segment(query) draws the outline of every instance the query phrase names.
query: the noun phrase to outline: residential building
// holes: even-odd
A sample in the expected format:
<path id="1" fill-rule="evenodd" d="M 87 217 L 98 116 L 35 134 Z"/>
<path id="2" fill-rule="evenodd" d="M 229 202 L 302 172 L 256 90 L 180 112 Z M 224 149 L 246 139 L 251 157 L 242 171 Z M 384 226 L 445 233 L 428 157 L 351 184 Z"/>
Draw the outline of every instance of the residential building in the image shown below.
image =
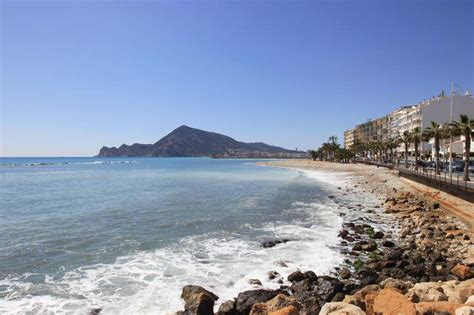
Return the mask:
<path id="1" fill-rule="evenodd" d="M 354 143 L 355 135 L 355 130 L 353 129 L 349 130 L 346 130 L 344 133 L 344 148 L 346 149 L 350 149 Z"/>
<path id="2" fill-rule="evenodd" d="M 365 143 L 376 141 L 385 142 L 389 139 L 395 139 L 406 131 L 411 132 L 417 127 L 423 130 L 430 126 L 432 121 L 436 122 L 440 124 L 451 122 L 451 97 L 441 93 L 440 96 L 426 99 L 415 105 L 406 105 L 400 107 L 388 115 L 375 119 L 371 119 L 364 123 L 358 125 L 353 129 L 344 132 L 344 144 L 347 149 L 356 140 Z M 474 98 L 469 95 L 462 95 L 456 94 L 452 96 L 452 119 L 457 121 L 462 113 L 472 118 L 474 117 Z M 453 152 L 457 155 L 461 155 L 463 150 L 462 137 L 457 136 L 453 140 Z M 419 152 L 428 152 L 432 150 L 433 141 L 431 140 L 420 145 Z M 450 141 L 444 140 L 442 143 L 442 152 L 446 152 L 447 148 L 446 143 Z M 401 152 L 404 151 L 404 146 L 400 145 L 395 151 Z M 414 151 L 413 145 L 409 145 L 409 151 Z M 471 145 L 471 150 L 474 150 L 474 145 Z"/>

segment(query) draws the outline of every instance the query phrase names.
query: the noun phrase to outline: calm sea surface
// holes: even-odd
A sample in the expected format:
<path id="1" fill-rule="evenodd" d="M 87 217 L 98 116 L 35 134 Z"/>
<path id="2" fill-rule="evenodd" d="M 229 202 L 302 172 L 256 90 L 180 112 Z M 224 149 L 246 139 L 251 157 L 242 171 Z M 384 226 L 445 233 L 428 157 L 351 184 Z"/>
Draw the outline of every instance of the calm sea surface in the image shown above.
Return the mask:
<path id="1" fill-rule="evenodd" d="M 344 184 L 344 179 L 335 175 L 258 166 L 255 160 L 226 160 L 197 158 L 1 158 L 0 163 L 0 313 L 53 313 L 57 312 L 87 314 L 92 308 L 102 308 L 102 314 L 131 313 L 165 314 L 181 309 L 180 291 L 182 286 L 188 284 L 202 285 L 218 294 L 220 303 L 235 296 L 237 292 L 252 288 L 248 283 L 249 279 L 259 278 L 265 287 L 278 287 L 277 281 L 270 281 L 265 274 L 274 269 L 284 276 L 298 268 L 311 269 L 319 273 L 327 272 L 343 259 L 335 248 L 337 233 L 342 222 L 339 213 L 350 200 L 327 197 L 338 191 L 336 186 Z M 261 241 L 288 237 L 291 242 L 266 249 L 260 247 Z"/>

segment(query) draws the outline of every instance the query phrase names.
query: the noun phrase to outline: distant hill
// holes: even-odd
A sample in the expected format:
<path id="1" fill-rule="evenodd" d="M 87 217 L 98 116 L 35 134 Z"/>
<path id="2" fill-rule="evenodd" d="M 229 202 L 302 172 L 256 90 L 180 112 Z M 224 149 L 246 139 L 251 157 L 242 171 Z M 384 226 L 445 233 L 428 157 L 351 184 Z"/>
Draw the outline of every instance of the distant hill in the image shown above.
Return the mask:
<path id="1" fill-rule="evenodd" d="M 122 145 L 118 148 L 114 147 L 102 147 L 98 155 L 100 157 L 132 157 L 137 156 L 160 157 L 203 157 L 201 156 L 214 157 L 276 157 L 281 156 L 288 157 L 293 154 L 302 154 L 302 152 L 292 151 L 280 147 L 268 145 L 264 143 L 248 143 L 240 142 L 230 137 L 216 133 L 193 128 L 183 125 L 174 130 L 154 144 L 144 144 Z"/>

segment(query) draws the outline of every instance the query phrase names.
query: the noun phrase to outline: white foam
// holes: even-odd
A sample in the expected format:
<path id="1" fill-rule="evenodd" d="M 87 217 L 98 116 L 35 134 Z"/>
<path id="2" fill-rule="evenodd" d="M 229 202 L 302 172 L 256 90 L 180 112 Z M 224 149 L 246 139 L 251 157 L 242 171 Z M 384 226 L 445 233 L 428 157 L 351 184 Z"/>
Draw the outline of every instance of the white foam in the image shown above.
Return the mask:
<path id="1" fill-rule="evenodd" d="M 266 288 L 278 288 L 279 284 L 274 280 L 268 280 L 267 272 L 274 270 L 278 272 L 286 279 L 287 275 L 297 269 L 314 271 L 318 274 L 326 274 L 335 266 L 342 262 L 343 257 L 335 250 L 331 248 L 336 242 L 337 230 L 341 223 L 332 206 L 313 203 L 296 203 L 297 207 L 291 211 L 305 211 L 315 216 L 324 215 L 331 223 L 326 226 L 311 226 L 311 216 L 303 222 L 268 224 L 260 228 L 278 238 L 289 238 L 293 241 L 270 248 L 263 249 L 257 240 L 242 240 L 239 235 L 216 236 L 210 235 L 202 235 L 183 239 L 178 246 L 172 246 L 150 252 L 141 252 L 132 256 L 119 258 L 114 264 L 104 264 L 80 268 L 70 272 L 60 279 L 56 280 L 48 278 L 44 289 L 54 294 L 34 295 L 28 296 L 28 292 L 35 286 L 15 279 L 0 281 L 0 285 L 7 285 L 14 289 L 0 305 L 0 313 L 12 314 L 30 312 L 37 314 L 46 314 L 60 312 L 71 312 L 77 314 L 87 314 L 93 308 L 103 308 L 102 314 L 168 314 L 183 308 L 180 292 L 183 286 L 189 284 L 202 285 L 220 296 L 219 303 L 235 297 L 239 292 L 253 288 L 249 283 L 249 279 L 260 279 Z M 247 223 L 243 228 L 257 229 Z M 21 295 L 22 299 L 15 299 Z"/>

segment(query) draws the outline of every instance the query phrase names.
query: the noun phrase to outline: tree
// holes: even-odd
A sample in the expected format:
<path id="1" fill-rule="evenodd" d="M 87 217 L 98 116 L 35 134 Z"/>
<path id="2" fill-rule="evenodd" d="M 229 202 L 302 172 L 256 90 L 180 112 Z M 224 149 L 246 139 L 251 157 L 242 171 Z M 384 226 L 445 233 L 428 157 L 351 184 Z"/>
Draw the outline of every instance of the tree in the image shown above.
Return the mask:
<path id="1" fill-rule="evenodd" d="M 470 153 L 471 137 L 474 131 L 474 119 L 470 119 L 467 115 L 460 115 L 460 121 L 453 121 L 451 124 L 454 132 L 457 132 L 463 135 L 465 139 L 464 152 L 464 173 L 463 180 L 468 181 L 470 180 L 469 175 Z"/>
<path id="2" fill-rule="evenodd" d="M 421 127 L 415 127 L 411 133 L 411 139 L 414 145 L 415 153 L 415 170 L 418 170 L 418 147 L 422 139 Z"/>
<path id="3" fill-rule="evenodd" d="M 390 153 L 390 158 L 389 160 L 392 165 L 393 163 L 393 149 L 397 148 L 400 142 L 400 137 L 397 136 L 397 137 L 389 139 L 386 143 L 386 147 L 389 149 Z"/>
<path id="4" fill-rule="evenodd" d="M 401 140 L 404 144 L 404 162 L 405 168 L 408 168 L 408 147 L 411 141 L 411 135 L 408 131 L 404 131 L 401 137 Z"/>
<path id="5" fill-rule="evenodd" d="M 426 137 L 430 138 L 434 138 L 435 154 L 435 168 L 436 174 L 440 175 L 440 158 L 439 154 L 440 150 L 440 139 L 444 138 L 446 135 L 446 130 L 445 126 L 439 124 L 433 121 L 431 121 L 431 126 L 427 127 L 424 131 L 423 133 Z"/>

